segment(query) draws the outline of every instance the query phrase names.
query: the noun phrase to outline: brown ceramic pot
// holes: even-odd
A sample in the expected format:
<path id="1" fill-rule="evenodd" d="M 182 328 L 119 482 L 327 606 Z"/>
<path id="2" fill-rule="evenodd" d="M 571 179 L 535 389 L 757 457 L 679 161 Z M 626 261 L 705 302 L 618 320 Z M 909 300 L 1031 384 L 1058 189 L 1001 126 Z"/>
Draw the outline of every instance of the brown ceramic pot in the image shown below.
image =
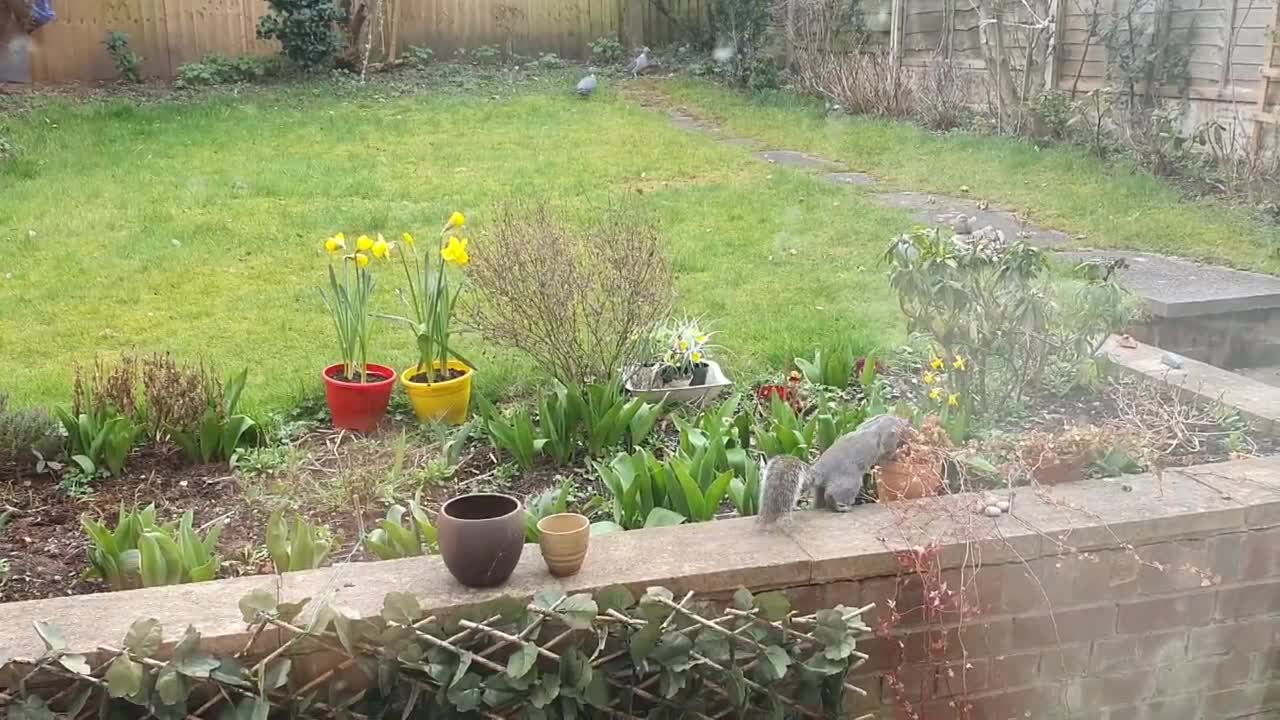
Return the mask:
<path id="1" fill-rule="evenodd" d="M 1070 459 L 1042 465 L 1033 469 L 1032 474 L 1036 482 L 1045 485 L 1055 485 L 1084 480 L 1084 462 L 1080 460 Z"/>
<path id="2" fill-rule="evenodd" d="M 445 503 L 437 517 L 438 544 L 448 570 L 464 586 L 480 588 L 497 586 L 505 582 L 513 572 L 520 558 L 525 535 L 521 504 L 516 498 L 502 494 L 480 493 L 456 497 Z"/>
<path id="3" fill-rule="evenodd" d="M 538 522 L 539 544 L 545 562 L 552 575 L 562 577 L 574 575 L 581 569 L 587 553 L 590 539 L 590 522 L 587 517 L 576 513 L 560 513 L 545 517 Z"/>
<path id="4" fill-rule="evenodd" d="M 916 462 L 890 461 L 880 465 L 876 477 L 878 502 L 885 502 L 907 499 L 915 499 L 937 495 L 941 491 L 943 483 L 942 464 L 935 462 Z"/>

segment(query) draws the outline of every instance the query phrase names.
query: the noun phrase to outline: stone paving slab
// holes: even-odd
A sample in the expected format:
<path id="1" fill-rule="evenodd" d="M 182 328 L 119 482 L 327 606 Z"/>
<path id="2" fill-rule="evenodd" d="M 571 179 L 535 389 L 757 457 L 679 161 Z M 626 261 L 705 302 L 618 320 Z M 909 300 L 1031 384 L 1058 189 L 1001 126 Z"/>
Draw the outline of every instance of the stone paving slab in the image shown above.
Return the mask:
<path id="1" fill-rule="evenodd" d="M 875 184 L 879 181 L 874 177 L 865 173 L 855 172 L 837 172 L 824 175 L 823 179 L 834 184 L 845 185 L 865 186 Z"/>
<path id="2" fill-rule="evenodd" d="M 831 160 L 807 153 L 789 150 L 769 150 L 757 153 L 757 157 L 769 162 L 783 167 L 832 171 L 843 170 L 843 166 Z"/>
<path id="3" fill-rule="evenodd" d="M 1173 318 L 1280 307 L 1280 278 L 1261 274 L 1202 264 L 1188 260 L 1140 252 L 1105 250 L 1065 252 L 1061 254 L 1076 260 L 1095 258 L 1124 258 L 1130 266 L 1119 274 L 1122 283 L 1147 301 L 1154 315 Z"/>
<path id="4" fill-rule="evenodd" d="M 951 226 L 961 214 L 975 219 L 971 223 L 975 229 L 990 226 L 1002 232 L 1010 239 L 1021 238 L 1034 245 L 1049 248 L 1060 247 L 1070 240 L 1068 235 L 1058 231 L 1040 227 L 1022 220 L 1014 212 L 991 206 L 984 206 L 977 201 L 970 199 L 910 192 L 879 193 L 875 197 L 887 205 L 910 211 L 917 221 L 925 224 Z"/>

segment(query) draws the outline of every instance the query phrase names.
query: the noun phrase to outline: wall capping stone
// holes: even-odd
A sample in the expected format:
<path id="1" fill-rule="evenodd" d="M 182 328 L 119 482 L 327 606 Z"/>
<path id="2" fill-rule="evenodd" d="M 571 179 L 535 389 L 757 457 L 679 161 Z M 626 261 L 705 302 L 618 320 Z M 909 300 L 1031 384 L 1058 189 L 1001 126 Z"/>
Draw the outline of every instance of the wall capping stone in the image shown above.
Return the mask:
<path id="1" fill-rule="evenodd" d="M 547 588 L 579 593 L 622 583 L 636 590 L 662 584 L 677 592 L 724 594 L 746 585 L 754 590 L 831 584 L 896 574 L 895 552 L 934 543 L 943 544 L 942 561 L 948 567 L 1031 562 L 1065 552 L 1135 543 L 1147 544 L 1280 525 L 1280 457 L 1239 460 L 1108 480 L 1091 480 L 1039 490 L 1018 489 L 1009 515 L 993 520 L 976 512 L 982 502 L 977 493 L 863 506 L 850 513 L 802 512 L 786 529 L 765 531 L 748 518 L 627 532 L 595 538 L 582 573 L 560 581 L 547 574 L 536 545 L 527 545 L 515 574 L 503 588 L 476 592 L 457 585 L 437 557 L 348 564 L 279 576 L 253 576 L 188 585 L 0 604 L 0 666 L 17 657 L 36 657 L 43 650 L 31 626 L 34 620 L 52 621 L 63 628 L 73 650 L 87 652 L 118 645 L 131 622 L 153 616 L 163 623 L 167 642 L 176 640 L 189 624 L 201 632 L 215 652 L 238 652 L 249 639 L 236 603 L 250 590 L 267 589 L 284 601 L 328 599 L 366 618 L 380 613 L 384 595 L 391 590 L 414 592 L 433 613 L 474 605 L 502 595 L 529 596 Z M 259 643 L 268 648 L 274 640 L 264 634 Z M 863 596 L 863 603 L 884 600 Z"/>

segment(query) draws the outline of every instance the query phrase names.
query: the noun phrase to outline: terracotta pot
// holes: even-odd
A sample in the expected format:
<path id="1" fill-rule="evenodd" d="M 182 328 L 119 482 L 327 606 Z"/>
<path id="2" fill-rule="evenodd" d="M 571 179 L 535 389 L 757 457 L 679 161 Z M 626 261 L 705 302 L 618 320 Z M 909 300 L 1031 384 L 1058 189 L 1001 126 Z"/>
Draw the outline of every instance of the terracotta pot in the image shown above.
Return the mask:
<path id="1" fill-rule="evenodd" d="M 878 502 L 882 502 L 927 497 L 939 494 L 943 486 L 942 464 L 938 462 L 914 462 L 890 461 L 880 465 L 876 477 Z"/>
<path id="2" fill-rule="evenodd" d="M 519 500 L 505 494 L 479 493 L 456 497 L 445 503 L 437 517 L 438 544 L 446 566 L 452 575 L 464 586 L 480 588 L 497 586 L 505 582 L 513 572 L 520 558 L 525 536 L 522 508 Z"/>
<path id="3" fill-rule="evenodd" d="M 590 536 L 590 522 L 587 517 L 576 513 L 560 513 L 545 517 L 537 523 L 539 534 L 539 543 L 543 558 L 551 574 L 557 577 L 564 577 L 576 574 L 581 568 L 588 551 Z"/>
<path id="4" fill-rule="evenodd" d="M 345 369 L 345 364 L 339 363 L 325 368 L 322 375 L 325 384 L 326 396 L 335 427 L 363 432 L 372 431 L 385 415 L 397 374 L 392 368 L 371 363 L 366 365 L 368 383 L 350 382 L 339 378 Z"/>
<path id="5" fill-rule="evenodd" d="M 1064 483 L 1079 481 L 1084 479 L 1084 461 L 1066 460 L 1061 460 L 1055 463 L 1042 465 L 1032 470 L 1032 476 L 1037 483 L 1047 485 L 1056 485 Z"/>

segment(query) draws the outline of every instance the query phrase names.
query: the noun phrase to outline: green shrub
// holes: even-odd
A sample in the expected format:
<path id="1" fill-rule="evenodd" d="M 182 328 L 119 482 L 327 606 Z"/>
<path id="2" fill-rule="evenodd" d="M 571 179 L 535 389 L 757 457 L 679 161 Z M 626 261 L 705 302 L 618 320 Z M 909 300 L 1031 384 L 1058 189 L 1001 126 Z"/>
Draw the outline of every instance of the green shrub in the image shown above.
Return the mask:
<path id="1" fill-rule="evenodd" d="M 267 547 L 277 573 L 291 572 L 319 568 L 328 557 L 332 545 L 328 539 L 329 534 L 326 528 L 310 526 L 303 517 L 297 515 L 291 528 L 280 511 L 276 511 L 269 519 L 267 535 Z"/>
<path id="2" fill-rule="evenodd" d="M 202 414 L 198 427 L 194 430 L 174 429 L 171 436 L 193 463 L 220 461 L 231 462 L 256 425 L 254 420 L 237 412 L 239 400 L 247 379 L 247 368 L 228 379 L 222 398 L 214 405 L 207 406 Z"/>
<path id="3" fill-rule="evenodd" d="M 93 572 L 117 590 L 205 581 L 215 578 L 220 565 L 220 559 L 215 551 L 222 527 L 221 521 L 215 522 L 203 538 L 199 537 L 194 528 L 193 513 L 187 510 L 177 522 L 158 526 L 154 504 L 140 511 L 135 508 L 127 511 L 121 503 L 116 526 L 113 530 L 97 520 L 82 518 L 82 525 L 91 542 L 87 552 Z"/>
<path id="4" fill-rule="evenodd" d="M 67 434 L 68 455 L 84 474 L 91 476 L 101 473 L 116 475 L 122 471 L 130 451 L 138 434 L 138 428 L 131 419 L 110 408 L 100 410 L 89 408 L 75 416 L 65 408 L 57 407 L 55 411 Z"/>
<path id="5" fill-rule="evenodd" d="M 197 62 L 186 64 L 179 68 L 175 84 L 179 87 L 197 87 L 256 82 L 275 73 L 277 69 L 275 59 L 252 56 L 241 56 L 229 57 L 215 54 L 207 56 Z"/>
<path id="6" fill-rule="evenodd" d="M 131 50 L 128 34 L 113 31 L 108 33 L 107 38 L 103 43 L 111 57 L 118 75 L 122 80 L 135 83 L 141 81 L 140 70 L 143 59 Z"/>
<path id="7" fill-rule="evenodd" d="M 259 20 L 257 34 L 259 38 L 280 41 L 285 55 L 302 67 L 309 70 L 329 66 L 342 47 L 339 24 L 347 21 L 347 13 L 332 0 L 267 0 L 271 10 Z"/>
<path id="8" fill-rule="evenodd" d="M 0 475 L 5 475 L 35 466 L 38 459 L 36 452 L 41 457 L 51 457 L 57 453 L 62 443 L 56 422 L 44 411 L 9 409 L 7 396 L 0 392 Z"/>
<path id="9" fill-rule="evenodd" d="M 592 63 L 599 65 L 615 65 L 621 63 L 624 53 L 624 49 L 615 34 L 610 34 L 591 41 L 590 46 L 590 55 Z"/>
<path id="10" fill-rule="evenodd" d="M 370 531 L 364 538 L 365 548 L 383 560 L 397 559 L 414 556 L 420 556 L 435 549 L 437 541 L 437 531 L 416 498 L 409 502 L 407 507 L 397 504 L 388 509 L 385 517 L 374 530 Z"/>
<path id="11" fill-rule="evenodd" d="M 435 53 L 430 47 L 410 46 L 407 51 L 406 56 L 406 61 L 411 65 L 415 67 L 424 67 L 431 64 L 434 61 Z"/>

